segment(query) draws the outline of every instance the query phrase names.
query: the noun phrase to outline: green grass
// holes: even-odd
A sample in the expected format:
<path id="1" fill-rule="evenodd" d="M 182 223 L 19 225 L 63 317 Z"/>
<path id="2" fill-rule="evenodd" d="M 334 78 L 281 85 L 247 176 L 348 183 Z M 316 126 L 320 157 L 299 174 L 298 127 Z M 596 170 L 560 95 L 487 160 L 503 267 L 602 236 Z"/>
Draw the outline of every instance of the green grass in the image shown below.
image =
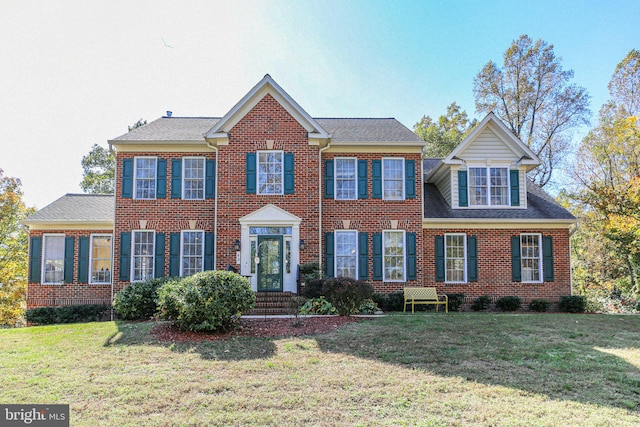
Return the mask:
<path id="1" fill-rule="evenodd" d="M 265 339 L 242 338 L 198 344 L 160 343 L 148 335 L 153 323 L 100 323 L 50 326 L 0 331 L 0 403 L 70 403 L 72 426 L 251 425 L 447 426 L 452 425 L 617 426 L 640 425 L 640 316 L 456 313 L 422 314 L 394 316 L 352 324 L 336 332 L 310 337 Z"/>

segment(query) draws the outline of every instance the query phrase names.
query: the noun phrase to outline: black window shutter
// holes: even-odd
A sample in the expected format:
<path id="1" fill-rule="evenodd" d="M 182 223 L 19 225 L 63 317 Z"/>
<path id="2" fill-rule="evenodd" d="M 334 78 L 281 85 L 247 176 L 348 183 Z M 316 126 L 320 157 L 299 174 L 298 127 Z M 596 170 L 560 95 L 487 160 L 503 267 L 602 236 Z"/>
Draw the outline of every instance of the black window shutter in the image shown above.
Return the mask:
<path id="1" fill-rule="evenodd" d="M 169 264 L 169 277 L 176 277 L 180 276 L 180 233 L 170 233 Z"/>
<path id="2" fill-rule="evenodd" d="M 334 246 L 334 232 L 326 232 L 325 235 L 325 245 L 324 249 L 325 269 L 325 275 L 328 277 L 335 277 L 335 269 Z"/>
<path id="3" fill-rule="evenodd" d="M 357 160 L 358 174 L 358 199 L 368 199 L 368 164 L 367 160 Z"/>
<path id="4" fill-rule="evenodd" d="M 205 232 L 204 258 L 204 271 L 215 270 L 214 260 L 215 248 L 215 234 L 212 232 Z"/>
<path id="5" fill-rule="evenodd" d="M 156 278 L 165 277 L 164 269 L 165 271 L 165 233 L 156 233 L 155 240 L 155 256 L 154 275 Z"/>
<path id="6" fill-rule="evenodd" d="M 131 251 L 131 233 L 127 232 L 122 232 L 120 235 L 120 254 L 119 277 L 120 281 L 130 281 L 130 273 Z"/>
<path id="7" fill-rule="evenodd" d="M 41 280 L 41 267 L 42 245 L 42 237 L 31 237 L 30 240 L 29 272 L 29 283 L 39 283 Z"/>
<path id="8" fill-rule="evenodd" d="M 436 282 L 445 282 L 445 257 L 444 240 L 444 236 L 435 236 L 435 251 L 436 273 Z"/>
<path id="9" fill-rule="evenodd" d="M 405 160 L 405 195 L 407 199 L 411 199 L 416 198 L 416 175 L 415 160 Z"/>
<path id="10" fill-rule="evenodd" d="M 134 159 L 129 158 L 127 159 L 123 159 L 122 164 L 122 198 L 132 198 L 133 192 Z"/>
<path id="11" fill-rule="evenodd" d="M 521 259 L 520 240 L 520 236 L 512 236 L 511 239 L 512 263 L 512 281 L 517 282 L 522 281 L 521 274 Z"/>
<path id="12" fill-rule="evenodd" d="M 406 241 L 407 253 L 406 257 L 407 263 L 407 280 L 416 280 L 417 276 L 417 257 L 416 244 L 417 246 L 416 237 L 416 233 L 412 232 L 408 232 L 406 235 Z"/>
<path id="13" fill-rule="evenodd" d="M 324 160 L 324 198 L 333 199 L 334 197 L 334 160 Z"/>
<path id="14" fill-rule="evenodd" d="M 171 169 L 171 198 L 177 198 L 177 199 L 181 198 L 182 184 L 182 159 L 173 159 Z"/>
<path id="15" fill-rule="evenodd" d="M 467 280 L 470 282 L 478 282 L 478 267 L 477 244 L 477 236 L 467 236 Z"/>
<path id="16" fill-rule="evenodd" d="M 519 170 L 510 170 L 510 192 L 511 206 L 520 206 L 520 197 L 519 176 Z"/>
<path id="17" fill-rule="evenodd" d="M 458 170 L 458 189 L 459 201 L 458 205 L 461 207 L 468 207 L 468 193 L 467 174 L 467 170 Z"/>
<path id="18" fill-rule="evenodd" d="M 555 278 L 554 277 L 554 264 L 553 245 L 552 236 L 543 236 L 543 273 L 544 281 L 553 282 Z"/>
<path id="19" fill-rule="evenodd" d="M 368 280 L 369 273 L 368 270 L 368 233 L 358 233 L 358 252 L 359 256 L 358 261 L 358 280 Z"/>
<path id="20" fill-rule="evenodd" d="M 89 259 L 89 245 L 90 241 L 89 237 L 85 236 L 79 237 L 78 250 L 78 283 L 88 283 Z"/>
<path id="21" fill-rule="evenodd" d="M 215 198 L 215 188 L 216 184 L 215 180 L 216 172 L 216 160 L 206 160 L 205 163 L 206 174 L 205 183 L 205 199 L 211 199 Z"/>
<path id="22" fill-rule="evenodd" d="M 64 283 L 73 283 L 74 273 L 74 264 L 75 238 L 71 236 L 65 238 L 65 247 L 64 270 Z"/>
<path id="23" fill-rule="evenodd" d="M 372 160 L 372 198 L 377 199 L 382 199 L 382 160 Z"/>
<path id="24" fill-rule="evenodd" d="M 382 237 L 382 233 L 374 233 L 372 238 L 373 256 L 373 280 L 383 280 L 383 256 Z"/>
<path id="25" fill-rule="evenodd" d="M 167 176 L 167 159 L 157 159 L 156 192 L 156 198 L 161 199 L 166 198 Z"/>
<path id="26" fill-rule="evenodd" d="M 284 194 L 294 194 L 295 181 L 294 164 L 295 164 L 294 157 L 294 153 L 284 153 Z"/>

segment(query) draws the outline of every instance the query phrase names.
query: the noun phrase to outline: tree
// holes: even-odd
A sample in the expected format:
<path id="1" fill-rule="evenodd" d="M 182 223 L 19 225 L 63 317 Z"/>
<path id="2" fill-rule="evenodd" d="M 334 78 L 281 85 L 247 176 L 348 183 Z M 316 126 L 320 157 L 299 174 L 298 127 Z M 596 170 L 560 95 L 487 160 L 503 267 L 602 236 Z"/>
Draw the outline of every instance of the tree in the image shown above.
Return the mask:
<path id="1" fill-rule="evenodd" d="M 541 160 L 542 165 L 529 175 L 539 186 L 544 186 L 551 180 L 554 169 L 561 164 L 570 148 L 571 131 L 582 124 L 588 124 L 588 117 L 590 113 L 588 109 L 589 99 L 586 89 L 569 83 L 573 76 L 573 70 L 566 71 L 562 69 L 560 57 L 556 57 L 552 45 L 540 39 L 534 43 L 527 35 L 522 35 L 519 39 L 514 41 L 505 53 L 502 67 L 491 61 L 487 63 L 474 79 L 474 93 L 476 109 L 479 113 L 488 113 L 492 111 L 510 127 L 511 131 L 532 149 Z"/>
<path id="2" fill-rule="evenodd" d="M 82 158 L 83 178 L 80 185 L 85 193 L 98 194 L 113 194 L 115 186 L 115 157 L 112 152 L 94 143 L 89 153 Z"/>
<path id="3" fill-rule="evenodd" d="M 20 222 L 35 210 L 26 207 L 22 200 L 21 180 L 10 177 L 4 177 L 4 172 L 0 168 L 0 325 L 13 326 L 20 322 L 24 314 L 28 264 L 28 234 L 25 228 Z"/>
<path id="4" fill-rule="evenodd" d="M 632 292 L 639 293 L 640 288 L 638 284 L 640 265 L 640 115 L 640 94 L 638 90 L 640 78 L 639 53 L 633 49 L 617 66 L 609 85 L 611 99 L 600 110 L 598 126 L 591 130 L 584 139 L 578 153 L 575 169 L 575 175 L 579 189 L 573 197 L 585 205 L 599 221 L 603 236 L 613 245 L 616 255 L 627 266 L 627 274 Z"/>
<path id="5" fill-rule="evenodd" d="M 85 193 L 96 194 L 113 194 L 115 190 L 115 157 L 112 152 L 94 143 L 89 153 L 82 158 L 83 176 L 80 186 Z M 146 120 L 140 119 L 135 123 L 127 128 L 129 132 L 147 124 Z"/>
<path id="6" fill-rule="evenodd" d="M 455 148 L 477 124 L 477 120 L 469 121 L 466 111 L 462 110 L 455 101 L 448 106 L 446 115 L 441 115 L 436 123 L 430 116 L 425 116 L 418 122 L 414 126 L 414 133 L 429 143 L 426 147 L 425 154 L 430 157 L 437 158 L 445 157 L 455 149 Z"/>

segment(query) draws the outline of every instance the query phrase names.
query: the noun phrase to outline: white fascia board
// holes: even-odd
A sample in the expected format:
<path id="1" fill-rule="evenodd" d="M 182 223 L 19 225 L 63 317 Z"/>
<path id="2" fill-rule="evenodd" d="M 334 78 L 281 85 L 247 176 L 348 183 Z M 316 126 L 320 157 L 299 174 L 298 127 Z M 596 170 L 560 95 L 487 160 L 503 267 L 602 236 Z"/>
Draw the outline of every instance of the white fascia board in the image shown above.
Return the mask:
<path id="1" fill-rule="evenodd" d="M 578 221 L 568 219 L 564 220 L 534 219 L 481 219 L 437 218 L 426 218 L 422 220 L 423 225 L 423 229 L 460 228 L 497 229 L 535 228 L 546 229 L 561 229 L 568 228 Z"/>
<path id="2" fill-rule="evenodd" d="M 45 222 L 37 221 L 29 221 L 25 220 L 22 223 L 28 226 L 30 230 L 36 231 L 37 230 L 80 230 L 103 231 L 113 232 L 114 225 L 114 221 L 89 222 L 57 221 L 49 221 Z"/>

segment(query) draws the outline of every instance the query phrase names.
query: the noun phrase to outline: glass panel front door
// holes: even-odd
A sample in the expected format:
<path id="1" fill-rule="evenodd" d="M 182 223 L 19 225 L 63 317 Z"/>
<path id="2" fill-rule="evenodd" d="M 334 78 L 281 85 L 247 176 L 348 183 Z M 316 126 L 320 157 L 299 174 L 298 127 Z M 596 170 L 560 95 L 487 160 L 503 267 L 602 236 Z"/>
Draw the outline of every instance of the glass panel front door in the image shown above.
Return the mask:
<path id="1" fill-rule="evenodd" d="M 258 291 L 283 291 L 283 237 L 272 235 L 258 235 L 258 243 L 257 258 L 260 260 L 257 266 L 258 280 Z"/>

